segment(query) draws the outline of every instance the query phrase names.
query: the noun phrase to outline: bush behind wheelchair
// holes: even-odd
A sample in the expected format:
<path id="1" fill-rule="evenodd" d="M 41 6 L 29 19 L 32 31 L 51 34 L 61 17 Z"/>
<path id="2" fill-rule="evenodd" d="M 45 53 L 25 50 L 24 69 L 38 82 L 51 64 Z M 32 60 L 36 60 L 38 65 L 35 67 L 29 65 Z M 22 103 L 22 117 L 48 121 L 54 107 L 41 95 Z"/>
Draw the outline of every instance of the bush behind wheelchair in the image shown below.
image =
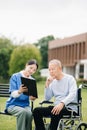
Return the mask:
<path id="1" fill-rule="evenodd" d="M 61 118 L 59 123 L 58 126 L 57 130 L 87 130 L 85 129 L 80 129 L 79 126 L 81 124 L 82 118 L 82 100 L 81 91 L 82 87 L 86 86 L 83 84 L 79 85 L 79 86 L 77 90 L 77 102 L 73 102 L 69 104 L 72 105 L 76 105 L 78 110 L 78 111 L 77 115 L 74 115 L 74 111 L 70 110 L 68 111 L 71 111 L 71 115 L 64 115 L 63 118 Z M 50 130 L 49 125 L 50 127 L 50 123 L 46 121 L 48 118 L 50 119 L 50 117 L 45 117 L 44 116 L 44 120 L 43 118 L 46 130 Z M 52 104 L 54 103 L 49 101 L 43 100 L 45 101 L 43 101 L 39 103 L 41 106 L 42 108 L 44 104 L 49 104 L 47 105 Z"/>

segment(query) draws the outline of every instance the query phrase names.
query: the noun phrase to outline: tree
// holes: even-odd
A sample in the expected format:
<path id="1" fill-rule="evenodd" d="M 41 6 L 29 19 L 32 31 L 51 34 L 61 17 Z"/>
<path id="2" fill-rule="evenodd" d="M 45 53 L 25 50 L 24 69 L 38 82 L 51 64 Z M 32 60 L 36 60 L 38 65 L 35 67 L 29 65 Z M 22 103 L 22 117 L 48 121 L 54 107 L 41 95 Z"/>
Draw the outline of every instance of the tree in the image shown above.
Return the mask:
<path id="1" fill-rule="evenodd" d="M 31 59 L 36 59 L 40 65 L 41 59 L 41 57 L 39 49 L 34 45 L 32 44 L 24 44 L 26 45 L 17 46 L 19 47 L 15 48 L 11 55 L 11 58 L 9 64 L 9 69 L 10 67 L 9 74 L 11 75 L 16 72 L 20 71 L 20 70 L 24 69 L 25 65 L 26 62 Z"/>
<path id="2" fill-rule="evenodd" d="M 0 39 L 0 78 L 4 79 L 8 79 L 9 76 L 8 72 L 9 68 L 9 63 L 8 65 L 10 58 L 10 56 L 14 48 L 14 46 L 11 40 L 8 39 L 4 37 L 3 37 L 1 38 Z"/>
<path id="3" fill-rule="evenodd" d="M 48 45 L 49 41 L 55 40 L 53 39 L 55 38 L 51 35 L 49 35 L 49 36 L 41 38 L 38 42 L 39 43 L 35 43 L 35 44 L 40 50 L 41 55 L 42 57 L 41 68 L 47 68 L 48 64 Z"/>

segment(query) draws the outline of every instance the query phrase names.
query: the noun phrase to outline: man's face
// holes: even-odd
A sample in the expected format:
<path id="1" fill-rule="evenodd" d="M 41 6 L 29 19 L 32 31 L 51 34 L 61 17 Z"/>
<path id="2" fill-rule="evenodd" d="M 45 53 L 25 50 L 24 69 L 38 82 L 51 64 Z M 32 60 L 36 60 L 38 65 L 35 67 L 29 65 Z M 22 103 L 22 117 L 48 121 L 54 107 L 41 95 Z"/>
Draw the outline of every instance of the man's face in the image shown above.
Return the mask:
<path id="1" fill-rule="evenodd" d="M 60 69 L 58 65 L 53 63 L 49 64 L 49 71 L 50 75 L 54 78 L 56 78 L 60 72 Z"/>

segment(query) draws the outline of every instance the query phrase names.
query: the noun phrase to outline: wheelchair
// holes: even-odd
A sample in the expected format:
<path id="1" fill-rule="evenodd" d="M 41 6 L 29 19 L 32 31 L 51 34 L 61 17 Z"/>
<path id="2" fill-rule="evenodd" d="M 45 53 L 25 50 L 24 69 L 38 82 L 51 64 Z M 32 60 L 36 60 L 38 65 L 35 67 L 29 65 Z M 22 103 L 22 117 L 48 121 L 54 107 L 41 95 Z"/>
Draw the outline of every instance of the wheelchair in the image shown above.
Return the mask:
<path id="1" fill-rule="evenodd" d="M 77 103 L 72 102 L 74 103 L 70 103 L 70 105 L 76 105 L 78 109 L 78 111 L 77 115 L 74 115 L 72 110 L 68 110 L 71 111 L 71 115 L 67 115 L 63 116 L 64 117 L 60 119 L 57 130 L 84 130 L 79 128 L 81 127 L 77 124 L 80 124 L 82 119 L 82 101 L 81 90 L 84 85 L 85 84 L 81 84 L 81 86 L 80 84 L 77 90 Z M 49 117 L 44 117 L 44 122 L 46 130 L 50 130 L 49 125 L 50 127 L 50 123 L 46 122 L 47 118 L 51 118 Z M 51 104 L 54 102 L 47 101 L 45 100 L 39 103 L 41 106 L 42 108 L 43 106 L 43 104 Z"/>
<path id="2" fill-rule="evenodd" d="M 80 122 L 80 123 L 77 128 L 77 130 L 87 130 L 87 123 L 85 122 Z M 84 84 L 84 87 L 87 88 L 87 84 Z"/>

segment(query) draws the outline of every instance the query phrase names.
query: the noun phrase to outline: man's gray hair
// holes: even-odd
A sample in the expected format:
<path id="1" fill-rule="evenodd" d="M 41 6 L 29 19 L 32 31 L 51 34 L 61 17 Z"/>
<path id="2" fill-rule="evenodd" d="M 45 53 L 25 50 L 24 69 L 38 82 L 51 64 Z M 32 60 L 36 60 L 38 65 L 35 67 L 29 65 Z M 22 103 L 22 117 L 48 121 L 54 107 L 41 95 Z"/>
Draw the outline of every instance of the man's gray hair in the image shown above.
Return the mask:
<path id="1" fill-rule="evenodd" d="M 52 64 L 56 64 L 60 67 L 62 67 L 61 61 L 57 59 L 52 59 L 54 60 L 50 60 L 49 63 L 49 64 L 54 63 Z"/>

